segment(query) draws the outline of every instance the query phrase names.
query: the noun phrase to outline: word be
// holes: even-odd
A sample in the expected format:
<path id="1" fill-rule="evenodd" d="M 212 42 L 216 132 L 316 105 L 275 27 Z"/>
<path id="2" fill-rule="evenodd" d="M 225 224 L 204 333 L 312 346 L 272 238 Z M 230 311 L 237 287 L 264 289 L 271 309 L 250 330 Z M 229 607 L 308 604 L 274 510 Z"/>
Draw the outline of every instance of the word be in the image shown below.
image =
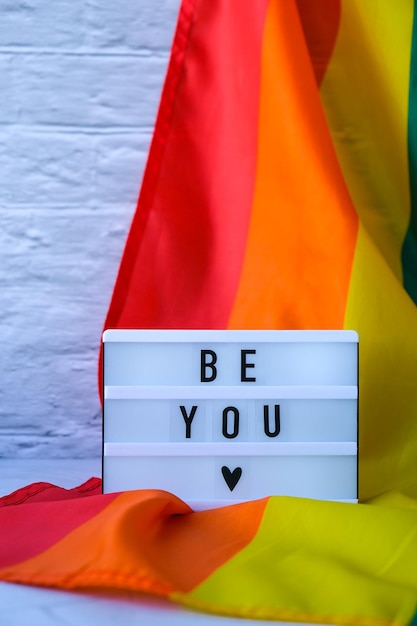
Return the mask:
<path id="1" fill-rule="evenodd" d="M 217 376 L 217 369 L 216 365 L 217 361 L 217 355 L 215 351 L 208 349 L 201 350 L 201 374 L 200 378 L 201 382 L 211 382 L 215 380 Z M 255 367 L 254 362 L 247 362 L 247 355 L 256 354 L 256 349 L 242 349 L 240 362 L 241 364 L 241 374 L 240 378 L 241 382 L 256 382 L 256 376 L 247 376 L 247 369 L 251 369 Z"/>
<path id="2" fill-rule="evenodd" d="M 236 407 L 228 406 L 223 409 L 222 414 L 222 435 L 228 439 L 235 439 L 239 434 L 239 430 L 240 416 L 239 411 Z M 277 437 L 280 432 L 280 405 L 274 404 L 274 411 L 273 428 L 270 427 L 270 418 L 269 405 L 263 405 L 263 418 L 265 435 L 271 438 Z M 185 438 L 191 439 L 191 426 L 198 409 L 198 405 L 193 405 L 188 415 L 185 405 L 180 405 L 179 408 L 185 423 Z"/>

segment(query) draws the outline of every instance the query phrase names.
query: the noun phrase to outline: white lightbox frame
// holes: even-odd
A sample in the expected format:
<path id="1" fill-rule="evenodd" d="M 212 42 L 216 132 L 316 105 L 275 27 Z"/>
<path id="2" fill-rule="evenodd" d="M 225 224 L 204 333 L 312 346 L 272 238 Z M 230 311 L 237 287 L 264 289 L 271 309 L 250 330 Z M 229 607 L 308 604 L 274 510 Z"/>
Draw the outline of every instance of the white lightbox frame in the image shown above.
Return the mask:
<path id="1" fill-rule="evenodd" d="M 195 509 L 209 508 L 270 495 L 289 495 L 358 502 L 358 334 L 354 331 L 230 331 L 208 330 L 106 330 L 103 336 L 103 492 L 148 488 L 172 490 Z M 349 420 L 350 441 L 254 441 L 246 431 L 247 441 L 224 440 L 217 432 L 216 438 L 207 440 L 179 441 L 166 432 L 166 439 L 156 441 L 132 440 L 132 416 L 126 418 L 126 410 L 122 411 L 124 441 L 114 440 L 118 425 L 117 411 L 107 407 L 152 405 L 157 402 L 160 411 L 164 412 L 165 431 L 168 427 L 167 412 L 181 401 L 211 407 L 203 417 L 208 423 L 215 408 L 230 400 L 242 407 L 246 420 L 252 419 L 255 403 L 276 402 L 282 407 L 292 407 L 292 413 L 296 414 L 295 406 L 323 406 L 332 402 L 344 407 L 350 404 L 340 419 Z M 271 488 L 270 475 L 277 463 L 274 459 L 280 459 L 280 472 L 294 472 L 293 467 L 303 467 L 303 472 L 315 473 L 322 479 L 315 482 L 309 475 L 310 491 L 303 491 L 300 480 L 280 479 L 277 493 L 266 491 Z M 209 375 L 218 367 L 215 381 L 198 380 L 196 355 L 190 370 L 190 352 L 210 352 L 213 347 L 221 354 L 211 370 L 207 360 L 207 371 Z M 209 492 L 188 494 L 184 485 L 195 469 L 208 467 L 213 459 L 218 461 L 216 469 L 202 469 L 197 471 L 215 471 L 216 481 L 203 481 Z M 276 354 L 279 347 L 283 356 L 275 375 L 265 366 L 264 360 Z M 144 475 L 137 480 L 127 475 L 129 464 L 132 472 L 142 472 L 147 458 L 154 476 L 149 479 Z M 266 468 L 249 489 L 244 490 L 242 485 L 249 482 L 245 458 L 250 466 L 252 479 L 258 467 Z M 334 483 L 341 472 L 346 473 L 340 495 Z M 324 361 L 316 364 L 301 362 L 305 345 L 306 357 Z M 181 349 L 171 364 L 165 357 L 180 345 Z M 112 440 L 108 440 L 106 423 L 112 417 Z M 235 458 L 240 465 L 232 471 L 226 463 Z M 177 484 L 172 478 L 172 468 L 183 477 Z M 240 381 L 238 355 L 232 364 L 231 354 L 237 354 L 240 349 Z M 136 356 L 146 354 L 149 361 L 141 362 Z M 221 372 L 221 355 L 226 363 L 225 372 Z M 319 463 L 326 463 L 327 470 L 323 473 Z M 218 482 L 228 484 L 223 492 Z M 203 376 L 203 356 L 199 375 Z M 269 474 L 262 488 L 265 471 Z"/>

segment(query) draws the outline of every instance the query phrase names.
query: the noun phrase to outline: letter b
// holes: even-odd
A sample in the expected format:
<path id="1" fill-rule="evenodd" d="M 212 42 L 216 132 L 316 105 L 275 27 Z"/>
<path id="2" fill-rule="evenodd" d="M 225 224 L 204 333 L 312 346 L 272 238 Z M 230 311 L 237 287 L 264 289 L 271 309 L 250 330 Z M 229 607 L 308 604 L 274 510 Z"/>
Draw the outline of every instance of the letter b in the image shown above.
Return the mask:
<path id="1" fill-rule="evenodd" d="M 215 380 L 217 375 L 217 369 L 215 365 L 217 361 L 217 357 L 216 353 L 212 350 L 201 350 L 201 382 L 211 382 Z M 207 360 L 209 356 L 211 359 Z M 209 373 L 206 371 L 209 370 Z"/>

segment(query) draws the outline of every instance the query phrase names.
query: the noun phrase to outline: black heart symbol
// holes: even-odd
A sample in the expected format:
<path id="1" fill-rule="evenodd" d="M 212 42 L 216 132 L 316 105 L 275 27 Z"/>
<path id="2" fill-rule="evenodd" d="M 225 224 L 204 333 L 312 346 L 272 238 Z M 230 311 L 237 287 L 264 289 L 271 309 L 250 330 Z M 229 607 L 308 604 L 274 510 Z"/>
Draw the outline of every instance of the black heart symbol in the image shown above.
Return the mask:
<path id="1" fill-rule="evenodd" d="M 223 466 L 221 470 L 224 478 L 231 492 L 234 489 L 241 477 L 242 473 L 242 468 L 240 467 L 235 468 L 232 472 L 227 466 Z"/>

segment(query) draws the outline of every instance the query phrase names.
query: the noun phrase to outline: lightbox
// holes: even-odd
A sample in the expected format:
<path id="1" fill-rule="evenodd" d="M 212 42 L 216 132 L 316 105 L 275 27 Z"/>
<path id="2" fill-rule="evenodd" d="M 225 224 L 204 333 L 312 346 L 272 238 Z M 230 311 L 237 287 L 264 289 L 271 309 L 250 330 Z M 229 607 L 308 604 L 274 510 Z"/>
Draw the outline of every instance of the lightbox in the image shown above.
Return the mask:
<path id="1" fill-rule="evenodd" d="M 224 331 L 170 330 L 106 330 L 103 336 L 103 489 L 104 493 L 137 489 L 161 489 L 174 493 L 197 510 L 273 495 L 283 495 L 357 502 L 358 484 L 358 334 L 353 331 Z"/>

